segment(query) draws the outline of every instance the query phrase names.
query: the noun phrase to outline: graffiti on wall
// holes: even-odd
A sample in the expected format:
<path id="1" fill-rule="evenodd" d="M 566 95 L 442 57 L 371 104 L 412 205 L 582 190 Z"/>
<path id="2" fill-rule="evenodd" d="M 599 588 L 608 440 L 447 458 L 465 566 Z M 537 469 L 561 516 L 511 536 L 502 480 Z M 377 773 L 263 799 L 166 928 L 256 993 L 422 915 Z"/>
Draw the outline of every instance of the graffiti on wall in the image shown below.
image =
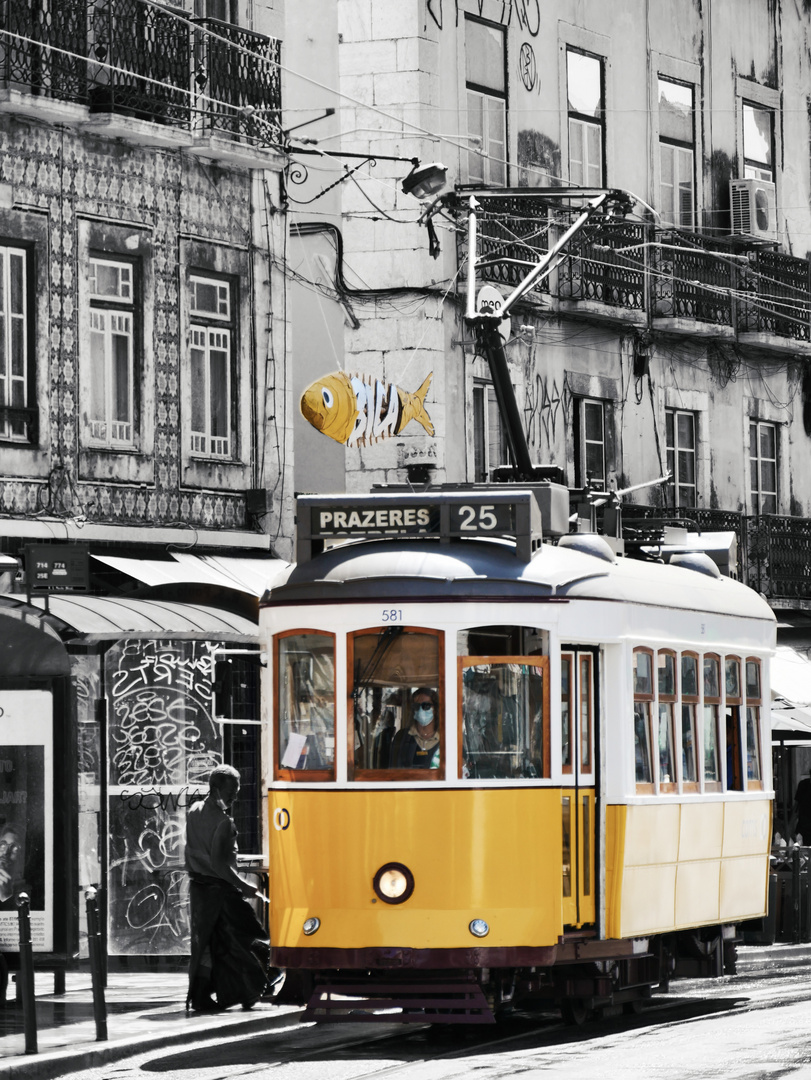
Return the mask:
<path id="1" fill-rule="evenodd" d="M 434 373 L 429 374 L 415 392 L 405 391 L 392 383 L 367 375 L 352 376 L 340 371 L 325 376 L 311 384 L 302 394 L 300 405 L 302 414 L 314 428 L 337 442 L 350 446 L 359 446 L 397 435 L 414 419 L 432 437 L 435 429 L 423 404 Z"/>
<path id="2" fill-rule="evenodd" d="M 475 4 L 460 4 L 460 0 L 456 0 L 456 26 L 460 20 L 460 6 L 463 10 L 471 8 L 480 17 L 486 16 L 505 25 L 511 25 L 514 13 L 519 27 L 533 37 L 538 37 L 541 23 L 540 0 L 495 0 L 487 5 L 486 0 L 476 0 Z M 443 29 L 443 0 L 427 0 L 427 11 L 439 29 Z"/>
<path id="3" fill-rule="evenodd" d="M 109 949 L 112 954 L 183 954 L 189 950 L 188 884 L 184 868 L 185 813 L 190 802 L 206 794 L 208 773 L 222 761 L 222 735 L 213 718 L 212 642 L 126 639 L 111 647 L 105 659 L 105 683 L 108 708 L 109 810 Z"/>
<path id="4" fill-rule="evenodd" d="M 558 423 L 564 412 L 564 397 L 555 380 L 537 373 L 525 379 L 526 393 L 524 410 L 528 445 L 538 453 L 544 450 L 554 450 Z"/>
<path id="5" fill-rule="evenodd" d="M 166 955 L 189 952 L 188 878 L 184 868 L 184 846 L 186 809 L 192 800 L 205 794 L 205 789 L 184 788 L 181 792 L 149 791 L 124 791 L 110 799 L 110 951 L 119 954 L 133 953 Z"/>
<path id="6" fill-rule="evenodd" d="M 106 686 L 110 711 L 109 730 L 110 784 L 147 786 L 184 784 L 205 779 L 212 768 L 220 762 L 220 731 L 212 716 L 211 644 L 202 642 L 140 640 L 132 639 L 113 647 L 108 654 Z"/>

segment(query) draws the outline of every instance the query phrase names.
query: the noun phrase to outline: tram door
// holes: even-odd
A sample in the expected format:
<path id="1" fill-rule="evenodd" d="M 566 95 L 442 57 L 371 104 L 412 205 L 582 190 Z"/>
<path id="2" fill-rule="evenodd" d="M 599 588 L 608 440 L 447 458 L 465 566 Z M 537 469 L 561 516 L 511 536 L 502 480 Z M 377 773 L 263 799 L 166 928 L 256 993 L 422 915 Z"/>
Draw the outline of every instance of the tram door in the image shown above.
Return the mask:
<path id="1" fill-rule="evenodd" d="M 561 656 L 561 762 L 563 777 L 562 800 L 562 897 L 564 926 L 577 927 L 595 922 L 595 848 L 595 729 L 598 650 L 572 646 L 563 646 Z"/>

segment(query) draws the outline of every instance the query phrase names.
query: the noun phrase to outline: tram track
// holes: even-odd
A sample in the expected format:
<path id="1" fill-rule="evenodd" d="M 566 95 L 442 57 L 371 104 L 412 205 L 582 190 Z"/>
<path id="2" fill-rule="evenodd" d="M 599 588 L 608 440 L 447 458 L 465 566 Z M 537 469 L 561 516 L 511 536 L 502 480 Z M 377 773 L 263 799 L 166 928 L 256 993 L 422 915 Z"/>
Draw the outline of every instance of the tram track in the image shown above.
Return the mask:
<path id="1" fill-rule="evenodd" d="M 364 1080 L 368 1077 L 394 1077 L 430 1066 L 433 1075 L 438 1064 L 485 1054 L 553 1049 L 593 1040 L 643 1032 L 655 1026 L 669 1027 L 733 1011 L 743 1005 L 750 1009 L 775 1007 L 774 995 L 757 1000 L 740 986 L 729 985 L 722 997 L 697 995 L 653 998 L 638 1015 L 619 1014 L 591 1020 L 578 1027 L 567 1026 L 552 1012 L 536 1015 L 518 1011 L 494 1027 L 455 1028 L 426 1025 L 393 1026 L 390 1030 L 370 1032 L 368 1024 L 338 1031 L 335 1026 L 296 1025 L 297 1014 L 290 1014 L 291 1026 L 279 1031 L 252 1035 L 235 1045 L 233 1040 L 220 1039 L 140 1066 L 151 1073 L 193 1072 L 196 1080 L 234 1080 L 234 1076 L 254 1076 L 328 1060 L 331 1075 L 340 1075 L 340 1080 Z M 781 1004 L 794 1004 L 811 998 L 811 991 L 781 994 Z M 347 1067 L 347 1071 L 334 1072 L 339 1061 Z"/>

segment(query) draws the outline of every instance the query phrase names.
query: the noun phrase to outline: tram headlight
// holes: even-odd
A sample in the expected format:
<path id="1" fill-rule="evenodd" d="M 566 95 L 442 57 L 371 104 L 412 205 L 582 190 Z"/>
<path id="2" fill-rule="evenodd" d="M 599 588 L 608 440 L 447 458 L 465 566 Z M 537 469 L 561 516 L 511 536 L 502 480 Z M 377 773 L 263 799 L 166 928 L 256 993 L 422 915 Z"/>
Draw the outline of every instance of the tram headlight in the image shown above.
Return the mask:
<path id="1" fill-rule="evenodd" d="M 485 920 L 478 918 L 471 921 L 469 925 L 469 931 L 475 936 L 481 938 L 485 937 L 489 932 L 489 925 Z"/>
<path id="2" fill-rule="evenodd" d="M 412 895 L 414 888 L 414 878 L 412 873 L 405 865 L 398 863 L 388 863 L 381 867 L 373 877 L 373 888 L 379 899 L 389 904 L 399 904 L 405 902 Z"/>
<path id="3" fill-rule="evenodd" d="M 311 936 L 319 929 L 321 924 L 319 919 L 316 917 L 308 917 L 303 924 L 303 932 L 305 936 Z"/>

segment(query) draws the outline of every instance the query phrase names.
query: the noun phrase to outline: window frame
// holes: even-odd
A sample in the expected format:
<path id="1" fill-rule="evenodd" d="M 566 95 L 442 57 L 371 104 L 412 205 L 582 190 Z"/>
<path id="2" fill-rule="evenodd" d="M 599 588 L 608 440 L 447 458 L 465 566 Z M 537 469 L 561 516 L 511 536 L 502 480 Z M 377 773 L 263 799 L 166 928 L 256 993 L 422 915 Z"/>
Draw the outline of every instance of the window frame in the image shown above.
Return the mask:
<path id="1" fill-rule="evenodd" d="M 700 792 L 703 773 L 703 758 L 700 754 L 698 713 L 701 700 L 702 657 L 697 651 L 686 649 L 680 651 L 679 680 L 681 715 L 679 728 L 680 736 L 679 747 L 681 754 L 679 761 L 679 775 L 681 783 L 681 790 L 685 793 L 696 793 Z M 684 750 L 684 707 L 691 709 L 692 722 L 693 762 L 696 780 L 692 781 L 685 779 L 683 766 Z M 683 662 L 685 658 L 694 659 L 696 666 L 696 694 L 684 693 Z"/>
<path id="2" fill-rule="evenodd" d="M 762 728 L 761 723 L 763 700 L 763 684 L 762 679 L 763 669 L 760 657 L 748 656 L 743 659 L 743 684 L 742 688 L 744 695 L 744 736 L 743 749 L 745 758 L 744 778 L 745 790 L 764 791 L 763 766 Z M 756 710 L 754 719 L 755 723 L 755 745 L 757 752 L 757 760 L 759 777 L 755 779 L 749 779 L 749 743 L 748 734 L 750 709 Z M 748 690 L 747 668 L 750 663 L 756 665 L 758 670 L 758 697 L 750 697 Z"/>
<path id="3" fill-rule="evenodd" d="M 39 441 L 39 416 L 36 404 L 36 352 L 35 343 L 37 290 L 35 260 L 35 245 L 30 242 L 8 237 L 0 237 L 0 252 L 2 256 L 4 276 L 12 255 L 20 255 L 23 259 L 22 283 L 24 291 L 22 316 L 21 320 L 24 334 L 23 359 L 25 369 L 22 380 L 24 405 L 12 405 L 14 378 L 12 368 L 12 353 L 11 346 L 12 322 L 6 322 L 5 353 L 8 360 L 6 401 L 0 402 L 0 445 L 16 448 L 31 448 L 37 446 Z M 22 423 L 25 427 L 25 435 L 15 435 L 10 431 L 15 423 Z M 6 277 L 7 286 L 4 290 L 6 305 L 10 303 L 11 291 Z M 19 411 L 24 414 L 22 419 L 16 421 L 9 415 Z M 3 317 L 8 319 L 8 311 L 3 311 Z"/>
<path id="4" fill-rule="evenodd" d="M 656 760 L 655 780 L 657 793 L 675 793 L 679 788 L 678 762 L 678 745 L 676 739 L 676 706 L 679 700 L 679 677 L 678 652 L 671 648 L 656 649 L 656 668 L 655 673 L 656 711 Z M 667 723 L 670 745 L 672 779 L 664 782 L 661 777 L 661 738 L 663 717 L 661 710 L 663 705 L 669 708 Z M 667 657 L 671 659 L 673 672 L 673 693 L 668 693 L 661 691 L 661 669 L 659 663 L 659 657 Z"/>
<path id="5" fill-rule="evenodd" d="M 641 781 L 636 779 L 636 764 L 634 755 L 633 772 L 636 794 L 654 794 L 656 790 L 655 786 L 658 769 L 654 755 L 654 746 L 658 747 L 658 738 L 654 744 L 653 737 L 653 709 L 656 699 L 655 693 L 657 673 L 654 650 L 646 646 L 636 646 L 632 653 L 633 660 L 631 668 L 634 710 L 633 717 L 634 725 L 632 729 L 635 733 L 636 721 L 636 704 L 643 704 L 647 706 L 646 713 L 646 731 L 649 773 L 651 777 L 650 781 Z M 635 683 L 637 666 L 635 658 L 639 653 L 649 656 L 651 676 L 651 692 L 637 691 Z M 634 752 L 636 741 L 634 737 Z"/>
<path id="6" fill-rule="evenodd" d="M 743 166 L 743 177 L 761 180 L 774 184 L 776 175 L 776 112 L 775 108 L 753 100 L 744 95 L 741 99 L 741 128 L 742 132 L 741 155 Z M 747 109 L 769 116 L 769 151 L 771 158 L 771 163 L 747 155 L 746 136 L 747 125 L 746 120 Z"/>
<path id="7" fill-rule="evenodd" d="M 472 429 L 473 441 L 473 464 L 474 482 L 487 482 L 491 477 L 494 469 L 509 464 L 509 453 L 505 428 L 502 423 L 494 386 L 491 382 L 475 379 L 473 385 Z M 494 435 L 491 429 L 493 417 L 497 420 L 497 430 Z M 497 463 L 491 460 L 495 449 L 500 459 Z"/>
<path id="8" fill-rule="evenodd" d="M 587 187 L 606 187 L 606 112 L 606 80 L 607 57 L 567 41 L 564 50 L 564 92 L 566 104 L 567 154 L 568 180 L 574 185 Z M 598 61 L 600 68 L 600 115 L 599 120 L 569 107 L 569 57 L 573 53 Z M 600 175 L 596 184 L 589 182 L 586 170 L 594 165 L 586 161 L 587 153 L 585 149 L 588 144 L 586 135 L 589 128 L 597 130 L 599 134 L 600 157 L 599 168 Z M 572 176 L 572 123 L 580 125 L 583 131 L 584 160 L 581 164 L 583 175 L 579 180 Z"/>
<path id="9" fill-rule="evenodd" d="M 740 654 L 724 654 L 722 667 L 723 685 L 725 749 L 724 761 L 725 777 L 725 790 L 739 792 L 746 790 L 741 727 L 742 711 L 744 700 L 743 673 Z M 727 689 L 727 667 L 732 664 L 737 666 L 738 694 L 730 694 Z M 732 779 L 728 774 L 728 766 L 731 759 L 733 767 Z M 729 781 L 737 776 L 739 784 L 733 787 Z M 733 737 L 730 745 L 729 733 L 731 728 Z"/>
<path id="10" fill-rule="evenodd" d="M 466 13 L 464 17 L 465 33 L 461 35 L 464 58 L 461 67 L 464 77 L 464 91 L 466 126 L 470 148 L 467 155 L 466 176 L 468 184 L 495 187 L 508 186 L 510 173 L 509 156 L 509 89 L 508 66 L 508 41 L 506 29 L 502 24 L 474 15 Z M 502 77 L 503 91 L 468 79 L 466 67 L 467 59 L 467 34 L 466 29 L 469 24 L 481 25 L 500 34 L 502 46 Z M 503 128 L 503 158 L 490 159 L 489 114 L 488 103 L 500 103 Z M 482 136 L 470 132 L 470 94 L 482 99 Z M 477 150 L 474 140 L 481 140 L 481 145 Z M 470 167 L 474 162 L 478 166 L 475 170 Z"/>
<path id="11" fill-rule="evenodd" d="M 575 409 L 573 417 L 573 438 L 575 454 L 575 487 L 584 489 L 588 481 L 588 455 L 587 446 L 600 446 L 603 467 L 602 490 L 607 490 L 609 475 L 609 460 L 608 427 L 609 413 L 605 399 L 576 394 L 574 398 Z M 587 439 L 586 411 L 588 406 L 598 406 L 600 411 L 602 441 Z"/>
<path id="12" fill-rule="evenodd" d="M 750 505 L 753 513 L 758 516 L 771 513 L 779 514 L 780 497 L 780 425 L 776 422 L 755 417 L 749 417 L 749 448 L 748 452 Z M 761 452 L 761 431 L 766 428 L 772 429 L 774 441 L 774 458 L 765 458 Z M 763 465 L 772 461 L 774 468 L 774 490 L 765 490 L 763 483 Z M 764 499 L 774 498 L 774 510 L 763 509 Z M 756 432 L 755 441 L 756 453 L 752 454 L 752 440 L 753 428 Z M 757 488 L 752 484 L 755 470 L 757 474 Z"/>
<path id="13" fill-rule="evenodd" d="M 347 668 L 346 697 L 347 781 L 351 783 L 362 782 L 416 781 L 422 783 L 436 783 L 447 778 L 449 771 L 446 759 L 446 726 L 448 721 L 446 707 L 445 662 L 446 635 L 444 630 L 431 627 L 397 624 L 402 633 L 424 634 L 438 638 L 438 682 L 436 690 L 438 699 L 440 718 L 440 764 L 438 769 L 360 769 L 355 766 L 354 687 L 354 667 L 355 641 L 357 637 L 382 633 L 392 627 L 385 625 L 363 627 L 346 633 L 346 660 Z"/>
<path id="14" fill-rule="evenodd" d="M 696 173 L 696 87 L 694 83 L 673 77 L 659 71 L 656 76 L 657 98 L 657 114 L 661 118 L 660 95 L 660 86 L 662 82 L 684 87 L 690 90 L 692 100 L 691 115 L 691 142 L 686 142 L 675 137 L 661 134 L 661 119 L 659 124 L 659 200 L 662 223 L 693 231 L 696 223 L 697 186 Z M 663 179 L 664 174 L 662 148 L 690 154 L 690 187 L 692 204 L 688 222 L 683 222 L 680 209 L 678 210 L 679 220 L 675 219 L 680 185 L 676 165 L 678 158 L 677 154 L 673 153 L 673 182 L 671 186 L 673 192 L 672 207 L 673 212 L 671 221 L 664 205 L 663 190 L 666 186 Z"/>
<path id="15" fill-rule="evenodd" d="M 672 494 L 672 506 L 694 508 L 698 507 L 698 433 L 697 414 L 691 410 L 665 407 L 665 434 L 667 466 L 672 478 L 667 485 L 667 490 Z M 679 443 L 679 417 L 690 417 L 692 424 L 692 448 L 683 448 Z M 692 454 L 694 483 L 690 484 L 682 481 L 680 475 L 679 459 L 681 454 Z M 682 502 L 679 493 L 683 489 L 692 489 L 692 502 L 686 503 Z"/>
<path id="16" fill-rule="evenodd" d="M 463 678 L 464 668 L 479 664 L 516 664 L 540 669 L 542 673 L 543 697 L 542 764 L 541 774 L 536 778 L 509 777 L 481 778 L 489 783 L 506 783 L 512 786 L 516 784 L 527 785 L 539 780 L 548 780 L 551 775 L 551 752 L 550 705 L 551 697 L 549 656 L 533 655 L 527 656 L 515 654 L 501 655 L 477 655 L 470 654 L 457 656 L 457 777 L 463 780 L 464 753 Z"/>
<path id="17" fill-rule="evenodd" d="M 704 792 L 720 792 L 725 790 L 725 766 L 724 757 L 725 743 L 721 739 L 720 711 L 723 700 L 723 674 L 721 653 L 706 652 L 702 655 L 700 672 L 702 693 L 701 762 L 701 775 Z M 717 780 L 707 780 L 705 768 L 706 746 L 706 726 L 707 720 L 706 711 L 708 707 L 715 710 L 712 722 L 714 727 L 716 758 L 716 765 L 718 776 Z M 705 666 L 709 660 L 717 665 L 718 679 L 718 695 L 710 695 L 706 694 Z"/>
<path id="18" fill-rule="evenodd" d="M 188 307 L 189 329 L 188 354 L 190 369 L 192 368 L 192 351 L 200 347 L 195 344 L 195 334 L 204 334 L 203 364 L 206 387 L 204 394 L 205 431 L 196 431 L 194 425 L 194 387 L 192 391 L 188 429 L 189 453 L 192 460 L 207 462 L 232 462 L 236 460 L 239 441 L 236 402 L 239 387 L 238 356 L 239 352 L 238 327 L 240 301 L 238 276 L 190 268 L 188 279 Z M 227 436 L 211 434 L 214 400 L 211 384 L 211 353 L 222 350 L 212 346 L 212 337 L 219 334 L 227 338 L 226 380 Z M 228 316 L 215 312 L 202 311 L 193 307 L 194 287 L 196 283 L 226 286 L 228 290 Z M 211 448 L 215 440 L 224 440 L 228 443 L 224 452 L 218 452 Z"/>
<path id="19" fill-rule="evenodd" d="M 338 739 L 337 656 L 337 636 L 335 632 L 321 629 L 307 628 L 296 628 L 291 630 L 281 631 L 273 635 L 273 720 L 274 780 L 297 783 L 304 782 L 330 782 L 336 779 Z M 334 747 L 332 768 L 326 769 L 300 770 L 281 765 L 282 756 L 279 681 L 281 671 L 280 664 L 280 644 L 282 640 L 291 637 L 301 637 L 311 635 L 331 638 L 333 646 L 333 727 Z"/>
<path id="20" fill-rule="evenodd" d="M 99 332 L 93 325 L 93 313 L 105 312 L 104 341 L 105 397 L 103 421 L 94 417 L 92 395 L 88 407 L 87 433 L 85 443 L 87 450 L 104 453 L 131 453 L 137 450 L 139 433 L 141 372 L 143 371 L 141 261 L 139 257 L 130 257 L 117 251 L 103 250 L 91 247 L 88 252 L 87 281 L 87 305 L 88 360 L 86 370 L 90 379 L 95 380 L 95 367 L 93 353 L 93 336 Z M 129 418 L 130 438 L 113 438 L 114 425 L 123 422 L 113 418 L 113 371 L 114 359 L 111 342 L 114 332 L 109 322 L 115 317 L 127 317 L 130 321 L 128 369 Z M 91 268 L 94 263 L 130 269 L 130 297 L 106 297 L 91 290 Z M 104 424 L 105 436 L 94 435 L 95 425 Z"/>

